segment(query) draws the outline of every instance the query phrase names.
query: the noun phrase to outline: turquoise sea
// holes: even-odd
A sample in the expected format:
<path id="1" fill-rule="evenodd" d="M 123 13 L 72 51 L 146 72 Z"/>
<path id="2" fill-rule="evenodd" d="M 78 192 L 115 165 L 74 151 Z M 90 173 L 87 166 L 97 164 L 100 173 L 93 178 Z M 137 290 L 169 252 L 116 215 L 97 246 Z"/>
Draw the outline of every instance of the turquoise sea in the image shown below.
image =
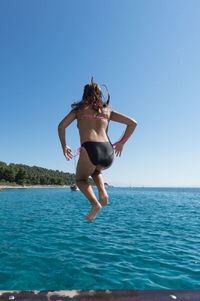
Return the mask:
<path id="1" fill-rule="evenodd" d="M 200 289 L 200 188 L 111 188 L 107 188 L 109 196 L 109 205 L 103 208 L 92 223 L 85 220 L 85 216 L 89 213 L 91 205 L 80 191 L 71 192 L 70 188 L 16 189 L 4 189 L 0 194 L 0 290 L 49 290 L 82 289 Z M 97 196 L 97 190 L 95 186 L 94 191 Z"/>

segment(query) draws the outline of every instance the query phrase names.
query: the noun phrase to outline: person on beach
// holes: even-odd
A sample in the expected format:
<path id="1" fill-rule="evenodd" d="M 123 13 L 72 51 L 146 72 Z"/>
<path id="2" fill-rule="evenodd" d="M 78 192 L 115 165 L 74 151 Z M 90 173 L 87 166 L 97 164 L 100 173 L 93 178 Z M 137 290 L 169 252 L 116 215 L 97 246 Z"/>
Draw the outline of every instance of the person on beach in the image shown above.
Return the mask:
<path id="1" fill-rule="evenodd" d="M 79 149 L 79 158 L 76 169 L 76 183 L 80 190 L 90 202 L 92 206 L 91 210 L 85 219 L 91 222 L 96 218 L 97 213 L 101 210 L 102 206 L 108 205 L 108 195 L 105 189 L 102 171 L 110 167 L 114 163 L 115 155 L 121 156 L 124 144 L 131 135 L 137 126 L 137 122 L 132 118 L 115 111 L 109 107 L 110 95 L 108 92 L 108 100 L 104 103 L 102 99 L 103 94 L 100 85 L 96 84 L 92 76 L 90 84 L 85 85 L 82 100 L 71 105 L 72 109 L 68 115 L 59 123 L 58 132 L 64 155 L 67 160 L 73 158 L 70 147 L 66 145 L 65 138 L 65 128 L 69 126 L 76 118 L 79 131 L 81 146 Z M 114 121 L 128 125 L 127 126 L 123 136 L 116 144 L 114 148 L 107 134 L 109 121 Z M 92 177 L 98 189 L 99 201 L 97 199 L 93 191 L 92 187 L 88 184 L 87 180 L 90 175 Z"/>

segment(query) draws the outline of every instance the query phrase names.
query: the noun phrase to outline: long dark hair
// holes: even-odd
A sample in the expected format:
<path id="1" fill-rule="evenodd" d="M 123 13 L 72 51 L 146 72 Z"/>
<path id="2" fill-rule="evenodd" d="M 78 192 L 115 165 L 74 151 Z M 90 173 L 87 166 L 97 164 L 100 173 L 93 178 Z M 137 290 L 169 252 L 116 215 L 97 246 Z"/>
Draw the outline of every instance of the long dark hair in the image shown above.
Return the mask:
<path id="1" fill-rule="evenodd" d="M 107 85 L 103 85 L 101 86 L 105 86 L 108 94 L 108 98 L 106 102 L 103 102 L 102 98 L 103 96 L 101 88 L 99 85 L 93 82 L 93 76 L 92 79 L 91 84 L 88 84 L 84 86 L 84 90 L 82 98 L 82 100 L 78 102 L 74 102 L 71 106 L 74 110 L 77 110 L 89 104 L 92 104 L 92 108 L 97 111 L 100 112 L 101 112 L 101 108 L 106 107 L 108 107 L 110 100 L 110 95 L 106 86 Z"/>

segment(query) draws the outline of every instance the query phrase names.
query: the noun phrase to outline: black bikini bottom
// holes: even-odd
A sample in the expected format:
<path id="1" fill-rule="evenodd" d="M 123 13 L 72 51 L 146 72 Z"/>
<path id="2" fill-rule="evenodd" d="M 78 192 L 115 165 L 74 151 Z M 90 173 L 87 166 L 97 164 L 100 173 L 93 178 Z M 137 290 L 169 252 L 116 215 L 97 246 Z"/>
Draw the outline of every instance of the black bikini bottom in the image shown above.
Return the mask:
<path id="1" fill-rule="evenodd" d="M 89 141 L 85 141 L 81 146 L 85 147 L 86 150 L 91 161 L 94 165 L 100 165 L 104 167 L 105 167 L 109 166 L 112 162 L 114 157 L 114 150 L 112 144 L 109 142 L 103 142 Z"/>

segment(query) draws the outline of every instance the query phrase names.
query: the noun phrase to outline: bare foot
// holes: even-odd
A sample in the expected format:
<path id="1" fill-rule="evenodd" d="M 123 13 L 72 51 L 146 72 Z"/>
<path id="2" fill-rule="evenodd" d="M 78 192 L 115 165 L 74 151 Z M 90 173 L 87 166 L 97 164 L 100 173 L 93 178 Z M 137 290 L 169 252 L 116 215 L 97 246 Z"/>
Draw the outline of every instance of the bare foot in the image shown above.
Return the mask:
<path id="1" fill-rule="evenodd" d="M 96 217 L 97 213 L 101 210 L 102 207 L 99 203 L 95 205 L 92 205 L 92 208 L 89 214 L 88 215 L 85 219 L 92 222 Z"/>
<path id="2" fill-rule="evenodd" d="M 106 191 L 107 190 L 102 190 L 104 191 L 99 191 L 99 201 L 102 206 L 107 206 L 108 204 L 108 195 Z"/>

